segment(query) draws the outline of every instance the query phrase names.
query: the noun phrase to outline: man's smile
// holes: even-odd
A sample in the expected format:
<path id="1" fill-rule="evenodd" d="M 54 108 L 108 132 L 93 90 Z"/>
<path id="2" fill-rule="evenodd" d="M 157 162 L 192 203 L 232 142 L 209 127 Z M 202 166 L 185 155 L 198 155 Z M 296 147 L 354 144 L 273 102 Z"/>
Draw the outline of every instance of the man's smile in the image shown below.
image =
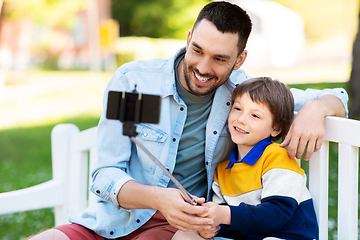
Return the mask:
<path id="1" fill-rule="evenodd" d="M 198 80 L 203 83 L 209 82 L 208 81 L 212 78 L 210 77 L 203 77 L 198 74 L 195 72 L 194 71 L 195 76 L 197 79 Z"/>

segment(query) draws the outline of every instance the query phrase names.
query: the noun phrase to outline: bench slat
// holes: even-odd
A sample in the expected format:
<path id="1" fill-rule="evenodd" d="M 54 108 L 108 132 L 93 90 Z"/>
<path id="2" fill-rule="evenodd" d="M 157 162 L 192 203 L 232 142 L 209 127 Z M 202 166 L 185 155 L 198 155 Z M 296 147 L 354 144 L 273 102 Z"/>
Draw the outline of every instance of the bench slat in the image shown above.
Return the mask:
<path id="1" fill-rule="evenodd" d="M 319 226 L 319 239 L 324 240 L 328 240 L 328 183 L 329 175 L 328 177 L 329 168 L 329 164 L 328 160 L 329 156 L 329 141 L 324 141 L 321 149 L 313 154 L 310 160 L 309 165 L 309 190 L 314 201 L 314 206 Z"/>
<path id="2" fill-rule="evenodd" d="M 360 148 L 344 144 L 339 144 L 338 183 L 338 239 L 358 239 L 358 171 L 358 165 L 359 167 L 358 159 L 359 149 Z"/>

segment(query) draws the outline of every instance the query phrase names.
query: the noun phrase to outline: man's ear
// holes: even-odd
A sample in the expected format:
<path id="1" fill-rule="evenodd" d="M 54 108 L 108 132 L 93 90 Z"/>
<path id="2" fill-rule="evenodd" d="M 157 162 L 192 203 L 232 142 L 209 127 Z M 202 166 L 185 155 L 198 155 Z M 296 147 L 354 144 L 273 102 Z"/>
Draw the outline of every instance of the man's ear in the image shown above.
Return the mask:
<path id="1" fill-rule="evenodd" d="M 236 62 L 234 66 L 234 70 L 236 70 L 240 68 L 243 64 L 247 56 L 247 50 L 243 50 L 243 51 L 237 58 Z"/>
<path id="2" fill-rule="evenodd" d="M 192 30 L 191 28 L 188 32 L 187 37 L 187 41 L 186 50 L 187 50 L 191 40 L 192 34 Z"/>

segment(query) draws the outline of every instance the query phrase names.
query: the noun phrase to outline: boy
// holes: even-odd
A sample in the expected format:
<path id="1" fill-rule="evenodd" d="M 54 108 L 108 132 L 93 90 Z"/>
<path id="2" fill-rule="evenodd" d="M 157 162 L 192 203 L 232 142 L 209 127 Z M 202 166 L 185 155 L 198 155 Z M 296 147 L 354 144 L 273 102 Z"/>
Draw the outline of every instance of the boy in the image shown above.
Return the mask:
<path id="1" fill-rule="evenodd" d="M 232 141 L 237 144 L 231 153 L 230 160 L 221 163 L 217 166 L 212 187 L 213 193 L 213 201 L 203 204 L 209 207 L 209 211 L 201 216 L 214 219 L 213 229 L 209 230 L 204 230 L 197 232 L 177 232 L 173 239 L 197 239 L 210 238 L 215 236 L 239 239 L 318 239 L 318 227 L 312 199 L 306 186 L 306 176 L 295 160 L 288 157 L 287 149 L 279 147 L 278 143 L 272 142 L 282 138 L 286 135 L 293 119 L 294 103 L 292 95 L 288 88 L 281 82 L 264 77 L 250 79 L 237 86 L 233 92 L 231 100 L 232 107 L 228 119 L 228 125 Z"/>

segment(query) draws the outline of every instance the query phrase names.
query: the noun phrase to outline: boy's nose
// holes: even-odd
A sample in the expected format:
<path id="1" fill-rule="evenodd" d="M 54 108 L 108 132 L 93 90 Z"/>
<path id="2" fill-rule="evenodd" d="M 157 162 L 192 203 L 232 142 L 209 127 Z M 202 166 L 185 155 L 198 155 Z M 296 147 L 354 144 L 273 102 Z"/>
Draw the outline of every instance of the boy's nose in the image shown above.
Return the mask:
<path id="1" fill-rule="evenodd" d="M 240 114 L 237 119 L 238 122 L 244 125 L 246 125 L 246 119 L 245 114 Z"/>

